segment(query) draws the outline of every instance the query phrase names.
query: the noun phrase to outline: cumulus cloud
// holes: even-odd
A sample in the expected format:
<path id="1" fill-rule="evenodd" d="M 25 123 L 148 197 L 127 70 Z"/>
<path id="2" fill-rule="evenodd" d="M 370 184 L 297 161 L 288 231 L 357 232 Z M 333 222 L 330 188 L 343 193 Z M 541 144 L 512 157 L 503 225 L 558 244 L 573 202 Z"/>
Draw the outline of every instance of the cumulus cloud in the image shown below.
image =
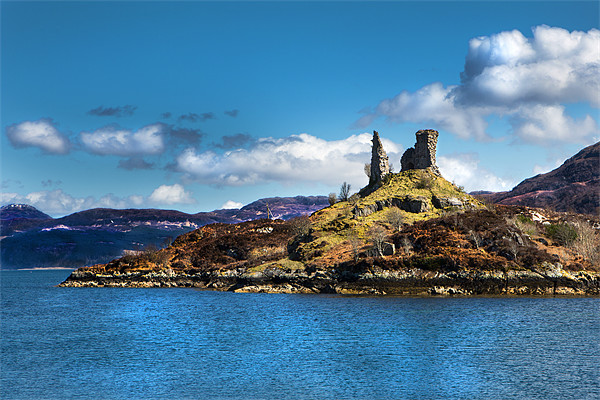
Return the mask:
<path id="1" fill-rule="evenodd" d="M 473 153 L 463 153 L 447 156 L 437 156 L 437 162 L 443 177 L 465 188 L 468 192 L 481 190 L 492 191 L 506 191 L 512 189 L 516 182 L 501 178 L 484 168 L 479 167 L 479 159 L 477 155 Z"/>
<path id="2" fill-rule="evenodd" d="M 221 205 L 220 209 L 240 209 L 242 206 L 243 208 L 243 203 L 237 202 L 232 200 L 228 200 L 222 205 Z"/>
<path id="3" fill-rule="evenodd" d="M 131 105 L 126 105 L 124 106 L 108 107 L 100 106 L 88 111 L 87 114 L 91 115 L 100 116 L 123 117 L 128 116 L 132 116 L 137 108 L 137 106 Z"/>
<path id="4" fill-rule="evenodd" d="M 463 138 L 473 137 L 482 140 L 488 138 L 486 119 L 493 115 L 508 117 L 514 136 L 525 142 L 569 142 L 586 143 L 599 132 L 597 121 L 588 115 L 576 120 L 565 113 L 565 104 L 584 103 L 594 107 L 600 107 L 600 51 L 600 30 L 592 29 L 587 32 L 574 31 L 570 32 L 562 28 L 539 26 L 532 29 L 533 36 L 529 39 L 517 30 L 503 32 L 493 35 L 471 39 L 459 85 L 444 86 L 440 83 L 432 83 L 414 92 L 404 91 L 392 98 L 382 100 L 374 109 L 365 111 L 364 116 L 355 123 L 363 128 L 377 118 L 383 117 L 392 122 L 434 123 L 440 128 Z"/>
<path id="5" fill-rule="evenodd" d="M 38 147 L 44 152 L 50 154 L 67 154 L 70 150 L 71 144 L 67 136 L 57 130 L 51 119 L 42 119 L 34 121 L 26 121 L 16 124 L 9 125 L 6 129 L 6 133 L 9 140 L 15 148 L 32 147 Z"/>
<path id="6" fill-rule="evenodd" d="M 220 154 L 213 151 L 198 152 L 191 148 L 187 149 L 177 158 L 175 169 L 186 174 L 188 178 L 207 184 L 231 186 L 249 185 L 273 181 L 289 184 L 310 182 L 337 185 L 344 180 L 356 187 L 366 184 L 366 178 L 362 171 L 364 163 L 370 161 L 372 134 L 364 133 L 359 135 L 354 135 L 342 140 L 327 141 L 307 134 L 292 135 L 284 138 L 259 138 L 249 149 L 237 149 Z M 401 146 L 384 138 L 383 143 L 391 161 L 400 157 Z"/>
<path id="7" fill-rule="evenodd" d="M 224 114 L 234 118 L 238 116 L 239 110 L 235 109 L 232 110 L 223 112 L 225 113 Z"/>
<path id="8" fill-rule="evenodd" d="M 152 124 L 144 127 L 136 131 L 125 130 L 109 126 L 92 132 L 83 132 L 79 135 L 85 148 L 92 153 L 103 155 L 110 155 L 127 156 L 162 153 L 165 149 L 162 131 L 164 127 L 162 124 Z"/>
<path id="9" fill-rule="evenodd" d="M 367 114 L 357 121 L 356 125 L 360 127 L 368 126 L 373 120 L 380 116 L 385 116 L 388 121 L 396 123 L 404 122 L 423 123 L 434 125 L 440 129 L 449 131 L 462 138 L 474 137 L 482 139 L 487 137 L 486 130 L 487 126 L 484 109 L 480 107 L 465 108 L 455 103 L 451 95 L 456 86 L 445 87 L 438 82 L 426 86 L 413 93 L 404 91 L 392 98 L 381 101 L 374 111 Z"/>
<path id="10" fill-rule="evenodd" d="M 555 140 L 567 142 L 572 141 L 580 143 L 586 143 L 595 135 L 599 132 L 598 123 L 588 114 L 584 118 L 576 119 L 571 117 L 565 113 L 565 107 L 561 105 L 545 105 L 537 104 L 535 105 L 525 105 L 518 108 L 513 112 L 509 119 L 515 135 L 530 143 L 543 144 L 549 137 Z"/>
<path id="11" fill-rule="evenodd" d="M 471 39 L 463 73 L 461 75 L 462 84 L 456 89 L 457 101 L 468 104 L 485 103 L 491 105 L 507 106 L 512 104 L 531 103 L 551 104 L 578 102 L 582 101 L 591 103 L 596 107 L 600 106 L 598 94 L 600 87 L 600 53 L 598 49 L 600 42 L 600 31 L 595 29 L 585 32 L 576 31 L 570 32 L 562 28 L 538 26 L 533 29 L 533 38 L 527 38 L 517 30 L 509 31 L 490 36 Z"/>
<path id="12" fill-rule="evenodd" d="M 186 191 L 184 187 L 180 184 L 175 184 L 173 185 L 162 185 L 155 189 L 149 197 L 150 201 L 157 204 L 188 204 L 195 203 L 195 201 L 190 193 Z"/>

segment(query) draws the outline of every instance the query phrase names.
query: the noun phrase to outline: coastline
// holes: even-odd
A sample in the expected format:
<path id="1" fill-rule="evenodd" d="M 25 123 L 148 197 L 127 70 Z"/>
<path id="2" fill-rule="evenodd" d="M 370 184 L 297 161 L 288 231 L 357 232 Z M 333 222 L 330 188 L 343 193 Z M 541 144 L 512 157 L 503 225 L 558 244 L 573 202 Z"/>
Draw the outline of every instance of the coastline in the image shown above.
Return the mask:
<path id="1" fill-rule="evenodd" d="M 75 270 L 59 287 L 181 288 L 193 288 L 203 290 L 227 291 L 241 293 L 282 293 L 422 297 L 454 296 L 461 297 L 491 296 L 506 297 L 534 296 L 539 297 L 600 297 L 600 274 L 583 271 L 575 272 L 561 270 L 550 273 L 546 271 L 515 270 L 503 271 L 498 270 L 445 272 L 411 269 L 409 270 L 386 270 L 357 273 L 345 271 L 317 271 L 310 273 L 303 271 L 287 272 L 279 270 L 271 270 L 259 272 L 223 271 L 204 272 L 191 274 L 184 272 L 144 271 L 121 273 L 98 273 L 82 270 Z"/>
<path id="2" fill-rule="evenodd" d="M 40 271 L 47 270 L 68 270 L 75 271 L 76 269 L 77 268 L 63 267 L 33 267 L 31 268 L 8 269 L 3 269 L 3 271 L 33 271 L 42 270 Z"/>

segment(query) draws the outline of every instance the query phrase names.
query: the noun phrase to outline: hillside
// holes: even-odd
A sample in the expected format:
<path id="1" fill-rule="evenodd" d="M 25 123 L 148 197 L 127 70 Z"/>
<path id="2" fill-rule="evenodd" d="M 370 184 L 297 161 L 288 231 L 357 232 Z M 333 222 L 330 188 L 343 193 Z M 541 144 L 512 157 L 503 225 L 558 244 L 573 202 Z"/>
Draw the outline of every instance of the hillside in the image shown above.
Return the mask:
<path id="1" fill-rule="evenodd" d="M 188 214 L 174 210 L 136 209 L 119 210 L 102 208 L 82 211 L 60 218 L 54 219 L 30 206 L 4 206 L 0 211 L 2 222 L 1 260 L 3 269 L 31 267 L 75 267 L 108 261 L 121 256 L 126 252 L 136 252 L 148 248 L 160 248 L 173 241 L 175 237 L 208 224 L 217 223 L 236 223 L 266 217 L 268 204 L 273 215 L 279 218 L 286 219 L 312 213 L 328 204 L 326 196 L 299 196 L 283 198 L 278 197 L 258 200 L 239 209 L 230 209 Z"/>
<path id="2" fill-rule="evenodd" d="M 264 219 L 232 225 L 212 224 L 178 237 L 172 245 L 162 250 L 122 258 L 109 263 L 76 270 L 62 286 L 180 286 L 251 292 L 284 292 L 419 295 L 446 294 L 474 295 L 479 294 L 600 294 L 598 267 L 598 235 L 588 221 L 576 215 L 540 212 L 523 207 L 492 206 L 488 208 L 429 170 L 411 170 L 386 176 L 379 188 L 362 198 L 356 196 L 316 212 L 310 216 L 285 221 Z M 577 225 L 583 227 L 581 232 L 591 232 L 592 251 L 588 252 L 574 246 L 575 239 L 570 235 Z"/>
<path id="3" fill-rule="evenodd" d="M 510 191 L 482 195 L 482 197 L 499 204 L 512 205 L 518 205 L 548 209 L 565 212 L 570 211 L 580 213 L 597 215 L 600 211 L 600 142 L 585 148 L 575 155 L 564 162 L 561 166 L 550 172 L 526 179 Z"/>

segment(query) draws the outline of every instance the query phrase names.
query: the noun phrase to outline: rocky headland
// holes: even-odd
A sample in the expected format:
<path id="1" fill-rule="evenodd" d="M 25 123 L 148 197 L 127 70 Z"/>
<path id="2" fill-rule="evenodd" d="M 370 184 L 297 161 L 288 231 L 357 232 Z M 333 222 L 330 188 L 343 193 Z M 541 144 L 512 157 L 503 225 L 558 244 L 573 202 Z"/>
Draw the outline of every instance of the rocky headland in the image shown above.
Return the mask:
<path id="1" fill-rule="evenodd" d="M 600 296 L 600 250 L 597 218 L 575 214 L 553 212 L 519 206 L 485 205 L 443 178 L 435 165 L 436 131 L 417 131 L 417 144 L 402 157 L 402 172 L 392 174 L 378 134 L 374 133 L 369 185 L 357 194 L 312 214 L 287 221 L 263 219 L 235 224 L 211 224 L 180 236 L 169 247 L 125 256 L 107 263 L 81 268 L 73 272 L 61 286 L 72 287 L 185 287 L 242 292 L 303 293 L 321 293 L 422 296 L 441 295 L 473 296 L 484 295 Z"/>

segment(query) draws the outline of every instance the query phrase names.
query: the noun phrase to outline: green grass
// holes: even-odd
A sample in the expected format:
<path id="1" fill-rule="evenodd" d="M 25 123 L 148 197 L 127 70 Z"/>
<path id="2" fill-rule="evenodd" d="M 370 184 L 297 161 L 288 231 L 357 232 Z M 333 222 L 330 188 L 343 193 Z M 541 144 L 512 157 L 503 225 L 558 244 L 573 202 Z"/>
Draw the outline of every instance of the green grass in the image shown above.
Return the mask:
<path id="1" fill-rule="evenodd" d="M 460 188 L 443 178 L 432 174 L 429 170 L 412 170 L 388 175 L 380 188 L 362 198 L 354 205 L 349 201 L 337 203 L 315 213 L 312 218 L 313 222 L 313 233 L 316 238 L 313 242 L 302 245 L 304 253 L 308 254 L 312 251 L 319 249 L 325 252 L 354 236 L 364 243 L 368 242 L 368 231 L 373 225 L 378 224 L 388 228 L 391 234 L 394 230 L 387 221 L 387 208 L 372 213 L 364 217 L 356 217 L 352 211 L 355 206 L 359 208 L 376 205 L 378 201 L 387 201 L 394 198 L 402 199 L 409 198 L 423 198 L 429 206 L 429 211 L 421 213 L 416 213 L 400 210 L 404 223 L 408 224 L 441 216 L 446 210 L 435 208 L 432 200 L 433 196 L 440 198 L 458 198 L 467 208 L 484 208 L 483 204 L 471 196 L 463 192 Z M 320 244 L 326 242 L 325 246 Z"/>

